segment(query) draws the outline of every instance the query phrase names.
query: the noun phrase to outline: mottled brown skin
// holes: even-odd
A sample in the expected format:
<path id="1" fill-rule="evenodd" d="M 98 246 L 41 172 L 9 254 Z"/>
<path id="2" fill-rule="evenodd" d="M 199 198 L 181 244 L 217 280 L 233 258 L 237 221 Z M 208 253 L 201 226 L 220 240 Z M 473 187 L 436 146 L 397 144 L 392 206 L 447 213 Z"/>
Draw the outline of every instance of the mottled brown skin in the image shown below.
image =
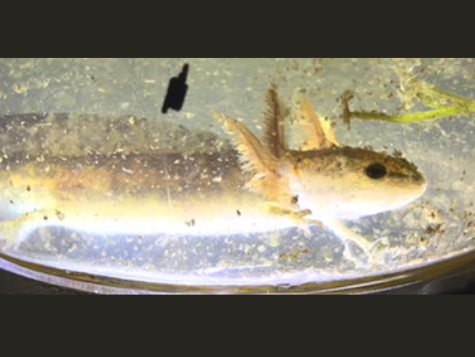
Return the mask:
<path id="1" fill-rule="evenodd" d="M 18 160 L 12 165 L 4 162 L 0 170 L 10 178 L 13 187 L 20 185 L 33 192 L 39 187 L 49 187 L 61 201 L 81 200 L 91 196 L 101 196 L 109 200 L 119 200 L 123 196 L 148 197 L 152 193 L 158 198 L 167 196 L 171 191 L 173 195 L 200 194 L 219 193 L 220 191 L 239 190 L 245 185 L 245 177 L 241 174 L 237 158 L 237 153 L 232 150 L 215 154 L 200 154 L 185 156 L 179 154 L 159 155 L 132 155 L 90 156 L 72 159 L 46 158 L 41 163 L 36 161 Z M 21 182 L 16 182 L 11 177 L 21 177 Z"/>
<path id="2" fill-rule="evenodd" d="M 293 165 L 295 172 L 306 171 L 313 171 L 322 176 L 337 177 L 352 172 L 363 172 L 367 169 L 368 165 L 375 164 L 382 164 L 387 168 L 388 172 L 386 177 L 396 184 L 406 185 L 409 182 L 420 185 L 424 184 L 426 181 L 424 177 L 418 170 L 417 166 L 402 157 L 395 157 L 365 149 L 360 148 L 342 147 L 305 152 L 299 151 L 294 151 L 290 152 L 287 158 Z"/>

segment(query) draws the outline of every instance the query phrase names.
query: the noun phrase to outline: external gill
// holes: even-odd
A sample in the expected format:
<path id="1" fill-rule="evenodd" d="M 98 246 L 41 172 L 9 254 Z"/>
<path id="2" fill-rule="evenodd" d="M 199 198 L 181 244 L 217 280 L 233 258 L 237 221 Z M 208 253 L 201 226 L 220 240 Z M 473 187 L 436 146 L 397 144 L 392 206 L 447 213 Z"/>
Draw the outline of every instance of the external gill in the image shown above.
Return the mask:
<path id="1" fill-rule="evenodd" d="M 363 263 L 361 259 L 355 255 L 349 242 L 356 244 L 372 264 L 376 261 L 376 257 L 373 253 L 373 246 L 367 239 L 352 232 L 341 220 L 328 220 L 323 223 L 315 219 L 310 219 L 314 213 L 306 207 L 300 207 L 298 197 L 293 196 L 289 186 L 288 175 L 281 168 L 287 164 L 294 161 L 298 152 L 288 150 L 286 139 L 285 122 L 288 112 L 273 86 L 266 95 L 267 110 L 265 112 L 265 133 L 262 141 L 257 138 L 242 122 L 220 113 L 215 113 L 216 119 L 222 123 L 225 129 L 234 139 L 235 145 L 241 156 L 244 171 L 249 171 L 254 175 L 249 185 L 252 190 L 264 196 L 267 202 L 262 209 L 273 215 L 280 216 L 293 220 L 299 226 L 315 225 L 322 228 L 326 227 L 336 234 L 345 244 L 345 257 L 359 266 Z M 294 142 L 301 143 L 299 149 L 300 153 L 313 151 L 328 150 L 339 146 L 335 138 L 331 124 L 317 115 L 311 104 L 302 91 L 298 89 L 294 96 L 292 106 L 293 125 L 288 136 Z"/>

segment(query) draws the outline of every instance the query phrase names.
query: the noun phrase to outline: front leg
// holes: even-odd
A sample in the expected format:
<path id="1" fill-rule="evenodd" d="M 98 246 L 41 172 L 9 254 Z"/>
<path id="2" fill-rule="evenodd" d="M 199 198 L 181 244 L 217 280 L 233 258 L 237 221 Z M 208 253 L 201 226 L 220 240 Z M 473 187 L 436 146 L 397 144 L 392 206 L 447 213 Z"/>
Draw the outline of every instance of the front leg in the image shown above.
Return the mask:
<path id="1" fill-rule="evenodd" d="M 305 218 L 312 215 L 312 211 L 308 210 L 294 211 L 289 209 L 283 208 L 276 204 L 272 203 L 267 203 L 264 207 L 266 211 L 272 214 L 289 218 L 293 220 L 298 225 L 315 225 L 323 229 L 325 227 L 333 232 L 337 237 L 341 239 L 345 246 L 344 257 L 358 266 L 362 266 L 366 263 L 373 265 L 381 263 L 381 255 L 378 254 L 380 250 L 388 245 L 385 239 L 380 239 L 375 242 L 371 242 L 366 238 L 354 232 L 342 221 L 333 219 L 328 219 L 321 221 Z M 364 257 L 357 255 L 351 247 L 351 243 L 355 244 L 364 253 Z"/>
<path id="2" fill-rule="evenodd" d="M 351 247 L 351 243 L 355 244 L 358 248 L 362 250 L 366 258 L 366 262 L 374 266 L 383 262 L 380 250 L 388 245 L 385 239 L 380 239 L 375 242 L 370 242 L 367 238 L 360 235 L 351 230 L 345 223 L 339 220 L 325 220 L 324 222 L 325 226 L 333 232 L 337 237 L 341 239 L 345 246 L 344 257 L 358 266 L 362 266 L 363 261 L 362 257 L 357 255 Z"/>
<path id="3" fill-rule="evenodd" d="M 286 217 L 292 220 L 298 225 L 316 225 L 322 228 L 323 226 L 321 222 L 316 220 L 307 219 L 306 217 L 313 215 L 311 210 L 293 210 L 279 206 L 278 204 L 272 203 L 268 203 L 264 205 L 264 210 L 273 215 Z"/>

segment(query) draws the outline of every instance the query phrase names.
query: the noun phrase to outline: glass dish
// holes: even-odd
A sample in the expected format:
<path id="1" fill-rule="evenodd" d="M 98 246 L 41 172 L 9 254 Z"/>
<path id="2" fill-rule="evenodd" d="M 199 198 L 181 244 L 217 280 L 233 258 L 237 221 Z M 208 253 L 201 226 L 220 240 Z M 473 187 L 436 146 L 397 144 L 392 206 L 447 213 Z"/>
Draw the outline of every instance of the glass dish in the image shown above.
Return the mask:
<path id="1" fill-rule="evenodd" d="M 81 290 L 105 293 L 360 293 L 389 291 L 427 284 L 470 267 L 475 258 L 475 168 L 474 117 L 475 88 L 473 59 L 289 58 L 165 58 L 159 59 L 91 58 L 13 59 L 0 59 L 0 126 L 2 191 L 0 241 L 0 267 L 37 280 Z M 231 135 L 215 117 L 216 110 L 239 119 L 259 138 L 264 130 L 265 93 L 275 85 L 287 104 L 303 88 L 314 109 L 331 121 L 339 145 L 379 152 L 398 157 L 402 155 L 415 165 L 428 181 L 425 195 L 400 208 L 346 222 L 350 230 L 374 243 L 377 262 L 368 262 L 362 249 L 348 244 L 325 226 L 290 223 L 288 218 L 265 211 L 266 199 L 244 187 L 248 178 L 243 171 Z M 183 109 L 163 111 L 171 77 L 179 78 L 187 63 L 189 70 Z M 16 212 L 28 212 L 20 227 L 8 223 L 18 219 Z M 51 193 L 60 189 L 67 193 L 54 205 Z M 355 259 L 347 259 L 348 248 L 354 253 Z"/>

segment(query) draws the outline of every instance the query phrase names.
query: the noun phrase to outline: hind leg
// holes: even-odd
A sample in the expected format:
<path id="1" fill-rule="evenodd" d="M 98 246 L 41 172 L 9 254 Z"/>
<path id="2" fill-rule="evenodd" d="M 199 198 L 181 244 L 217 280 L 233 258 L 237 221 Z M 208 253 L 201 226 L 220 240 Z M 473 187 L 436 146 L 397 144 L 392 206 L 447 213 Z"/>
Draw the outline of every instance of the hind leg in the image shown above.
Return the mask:
<path id="1" fill-rule="evenodd" d="M 366 238 L 354 232 L 343 222 L 336 220 L 332 220 L 323 222 L 336 236 L 342 240 L 345 245 L 344 257 L 348 260 L 354 263 L 357 267 L 362 267 L 366 265 L 377 265 L 383 263 L 383 257 L 381 253 L 381 250 L 388 245 L 385 239 L 380 239 L 374 242 L 371 242 Z M 355 253 L 352 244 L 357 246 L 364 254 L 363 256 Z"/>
<path id="2" fill-rule="evenodd" d="M 25 214 L 14 219 L 0 222 L 0 245 L 7 250 L 18 250 L 21 244 L 27 240 L 31 232 L 38 228 L 50 225 L 51 224 L 59 223 L 63 218 L 61 213 L 57 210 L 50 209 L 52 210 L 43 210 L 32 213 Z"/>

